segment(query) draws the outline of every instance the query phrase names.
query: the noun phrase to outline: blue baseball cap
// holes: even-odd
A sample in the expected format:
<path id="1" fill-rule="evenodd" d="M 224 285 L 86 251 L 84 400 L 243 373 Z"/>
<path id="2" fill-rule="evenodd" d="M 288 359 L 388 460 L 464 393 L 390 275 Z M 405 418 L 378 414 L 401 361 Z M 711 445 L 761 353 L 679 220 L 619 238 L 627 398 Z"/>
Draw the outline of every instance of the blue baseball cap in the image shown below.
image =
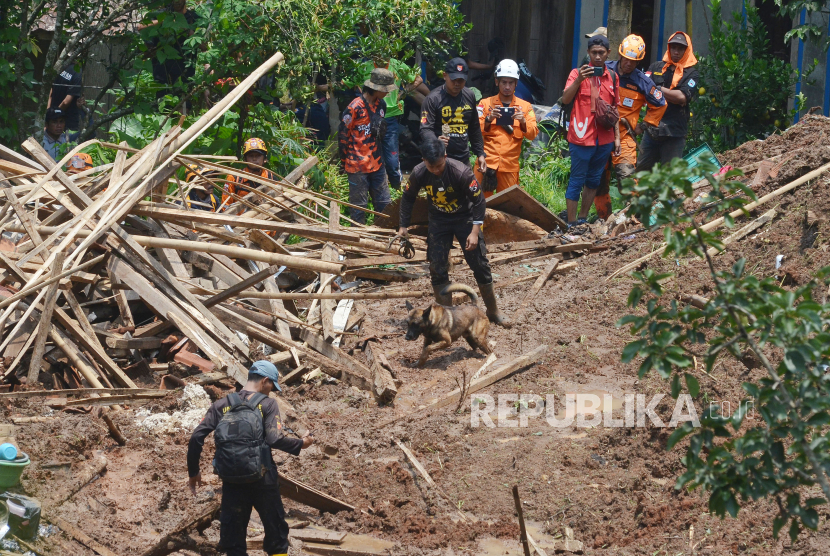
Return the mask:
<path id="1" fill-rule="evenodd" d="M 266 360 L 260 360 L 255 362 L 249 370 L 249 372 L 265 377 L 271 380 L 276 389 L 281 392 L 282 390 L 278 383 L 279 375 L 277 367 L 272 363 Z"/>

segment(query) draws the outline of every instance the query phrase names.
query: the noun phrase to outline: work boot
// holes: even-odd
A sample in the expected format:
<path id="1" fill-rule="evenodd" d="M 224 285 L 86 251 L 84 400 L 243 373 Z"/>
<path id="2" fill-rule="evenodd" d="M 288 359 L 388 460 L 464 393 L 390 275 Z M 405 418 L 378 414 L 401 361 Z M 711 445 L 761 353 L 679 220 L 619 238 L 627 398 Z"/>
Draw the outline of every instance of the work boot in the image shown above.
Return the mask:
<path id="1" fill-rule="evenodd" d="M 510 328 L 512 325 L 507 316 L 502 313 L 498 308 L 495 294 L 494 283 L 491 282 L 487 284 L 478 284 L 479 290 L 486 307 L 486 314 L 489 320 L 494 323 L 505 328 Z"/>
<path id="2" fill-rule="evenodd" d="M 450 285 L 450 283 L 444 283 L 446 284 L 433 285 L 434 296 L 437 303 L 441 305 L 448 306 L 452 306 L 452 293 L 442 293 L 444 289 Z"/>

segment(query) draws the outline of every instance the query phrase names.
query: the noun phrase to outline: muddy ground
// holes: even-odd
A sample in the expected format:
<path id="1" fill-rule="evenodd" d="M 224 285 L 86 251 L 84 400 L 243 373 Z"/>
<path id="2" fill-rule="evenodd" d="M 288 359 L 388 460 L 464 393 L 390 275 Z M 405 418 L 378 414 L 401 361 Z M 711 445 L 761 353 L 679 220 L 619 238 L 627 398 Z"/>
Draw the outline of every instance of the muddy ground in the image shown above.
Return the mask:
<path id="1" fill-rule="evenodd" d="M 471 376 L 486 360 L 460 341 L 431 357 L 424 369 L 413 367 L 422 343 L 404 341 L 405 301 L 393 300 L 362 305 L 367 317 L 361 337 L 377 335 L 403 383 L 393 406 L 379 407 L 367 394 L 342 384 L 312 383 L 286 388 L 284 397 L 315 432 L 318 443 L 298 457 L 278 455 L 281 471 L 356 506 L 356 512 L 329 515 L 286 500 L 289 515 L 309 519 L 318 525 L 393 542 L 388 554 L 521 554 L 511 488 L 518 483 L 526 517 L 544 543 L 571 527 L 588 554 L 713 554 L 802 555 L 830 553 L 825 508 L 818 533 L 805 532 L 796 544 L 772 537 L 773 504 L 766 502 L 748 503 L 735 519 L 722 520 L 708 513 L 706 493 L 675 490 L 674 481 L 683 471 L 683 445 L 667 453 L 668 428 L 552 428 L 541 417 L 529 419 L 528 427 L 472 428 L 468 398 L 458 414 L 453 406 L 405 417 L 431 400 L 456 388 L 456 380 Z M 211 439 L 201 460 L 207 484 L 194 499 L 187 490 L 185 457 L 188 433 L 154 436 L 136 427 L 134 407 L 113 415 L 129 443 L 121 448 L 109 437 L 103 421 L 90 415 L 59 413 L 54 421 L 17 426 L 17 441 L 33 460 L 22 481 L 24 491 L 47 500 L 69 487 L 82 468 L 101 454 L 108 459 L 107 472 L 59 507 L 47 507 L 44 512 L 70 522 L 118 555 L 143 554 L 181 522 L 207 509 L 219 496 L 222 487 L 210 471 Z M 491 328 L 498 365 L 545 343 L 549 349 L 541 362 L 477 393 L 481 394 L 554 394 L 559 403 L 567 393 L 609 393 L 618 401 L 626 394 L 669 394 L 668 384 L 655 375 L 638 380 L 636 366 L 620 364 L 621 350 L 632 337 L 614 323 L 629 312 L 625 302 L 634 281 L 628 276 L 607 280 L 616 269 L 656 248 L 663 237 L 658 232 L 613 240 L 610 250 L 582 257 L 576 270 L 550 280 L 513 329 Z M 742 256 L 756 277 L 778 276 L 788 288 L 805 283 L 817 269 L 830 264 L 830 177 L 826 175 L 758 209 L 756 216 L 778 206 L 775 220 L 714 259 L 719 269 L 726 269 Z M 791 158 L 757 192 L 761 196 L 830 160 L 830 119 L 809 116 L 782 135 L 748 144 L 722 156 L 722 161 L 738 167 L 779 155 Z M 709 375 L 696 368 L 703 398 L 737 404 L 742 397 L 741 382 L 759 379 L 760 369 L 726 358 Z M 654 259 L 647 267 L 678 274 L 666 287 L 673 293 L 708 295 L 712 287 L 706 267 L 696 260 Z M 90 550 L 59 534 L 35 543 L 43 554 L 92 554 Z M 402 440 L 420 460 L 449 500 L 433 490 L 419 477 L 392 439 Z M 14 415 L 48 415 L 41 401 L 4 400 L 2 422 Z M 511 314 L 520 306 L 533 281 L 499 289 L 501 307 Z M 495 267 L 496 281 L 506 281 L 544 267 L 544 262 Z M 174 395 L 146 406 L 155 412 L 176 410 L 179 402 Z M 462 265 L 453 272 L 453 280 L 475 285 L 470 272 Z M 402 287 L 414 290 L 430 290 L 427 277 Z M 210 529 L 193 552 L 209 553 Z M 230 383 L 207 388 L 213 397 L 227 394 Z M 664 399 L 657 412 L 668 417 L 673 406 Z M 810 228 L 805 221 L 808 209 L 820 220 Z M 784 267 L 775 270 L 776 255 L 784 255 Z M 348 337 L 343 347 L 352 348 L 358 337 Z M 391 425 L 379 426 L 395 417 L 403 417 Z M 259 534 L 254 519 L 251 535 Z"/>

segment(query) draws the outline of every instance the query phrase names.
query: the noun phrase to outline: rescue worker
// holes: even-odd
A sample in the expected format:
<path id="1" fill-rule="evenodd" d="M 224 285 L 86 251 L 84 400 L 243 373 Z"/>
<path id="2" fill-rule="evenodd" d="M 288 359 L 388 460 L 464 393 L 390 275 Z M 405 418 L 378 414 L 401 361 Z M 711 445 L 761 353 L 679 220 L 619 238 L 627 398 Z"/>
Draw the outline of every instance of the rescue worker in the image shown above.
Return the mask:
<path id="1" fill-rule="evenodd" d="M 530 103 L 515 96 L 515 91 L 519 78 L 519 68 L 515 61 L 506 58 L 498 64 L 495 71 L 495 82 L 499 91 L 498 95 L 482 100 L 477 107 L 483 137 L 486 160 L 486 170 L 482 173 L 478 166 L 473 170 L 486 198 L 519 183 L 519 162 L 523 139 L 533 140 L 538 134 L 535 113 Z M 512 110 L 512 119 L 509 114 Z"/>
<path id="2" fill-rule="evenodd" d="M 444 143 L 447 156 L 470 167 L 470 146 L 477 159 L 477 166 L 482 173 L 486 170 L 485 156 L 481 129 L 476 108 L 477 102 L 474 92 L 466 86 L 468 71 L 467 63 L 461 58 L 453 58 L 446 63 L 444 75 L 445 84 L 435 89 L 427 96 L 422 105 L 420 131 L 422 142 L 437 138 Z"/>
<path id="3" fill-rule="evenodd" d="M 361 88 L 366 79 L 370 79 L 372 70 L 378 67 L 388 69 L 394 76 L 396 88 L 385 98 L 386 106 L 385 118 L 387 123 L 382 145 L 382 155 L 389 184 L 393 189 L 400 189 L 402 181 L 399 156 L 399 139 L 402 125 L 398 120 L 404 113 L 404 101 L 407 95 L 416 90 L 424 95 L 428 95 L 430 91 L 423 81 L 417 70 L 394 58 L 381 57 L 373 61 L 367 61 L 359 67 L 358 77 Z"/>
<path id="4" fill-rule="evenodd" d="M 68 164 L 68 167 L 66 172 L 68 175 L 72 175 L 80 173 L 93 168 L 93 162 L 91 156 L 86 153 L 80 152 L 72 156 Z"/>
<path id="5" fill-rule="evenodd" d="M 591 207 L 604 170 L 611 153 L 620 153 L 619 122 L 611 128 L 602 127 L 596 115 L 596 101 L 600 98 L 610 106 L 619 107 L 619 77 L 604 66 L 611 46 L 604 35 L 596 35 L 588 40 L 588 54 L 592 64 L 571 70 L 561 99 L 564 104 L 573 103 L 571 118 L 567 136 L 571 158 L 571 172 L 566 193 L 567 219 L 569 225 L 584 224 Z M 581 195 L 582 202 L 577 215 Z"/>
<path id="6" fill-rule="evenodd" d="M 273 173 L 264 167 L 268 153 L 267 144 L 260 138 L 250 138 L 245 141 L 242 154 L 243 160 L 247 165 L 244 171 L 266 179 L 272 180 L 276 179 Z M 228 193 L 243 197 L 253 189 L 258 188 L 261 184 L 248 177 L 241 177 L 229 175 L 225 183 L 222 198 L 222 205 L 226 210 L 228 205 L 236 201 Z"/>
<path id="7" fill-rule="evenodd" d="M 490 267 L 486 254 L 486 246 L 481 231 L 485 215 L 485 200 L 480 187 L 470 167 L 447 156 L 444 143 L 436 138 L 424 140 L 421 146 L 423 161 L 414 168 L 402 194 L 400 208 L 400 226 L 397 236 L 407 237 L 413 208 L 421 188 L 426 191 L 429 203 L 428 220 L 428 247 L 427 257 L 430 262 L 430 272 L 436 303 L 452 306 L 452 294 L 440 294 L 449 283 L 449 256 L 454 237 L 463 248 L 464 257 L 472 270 L 487 309 L 486 313 L 490 321 L 504 327 L 511 327 L 507 317 L 498 309 Z"/>
<path id="8" fill-rule="evenodd" d="M 634 174 L 637 162 L 637 145 L 636 136 L 642 134 L 643 126 L 638 122 L 642 107 L 648 104 L 645 120 L 647 125 L 657 125 L 666 104 L 662 94 L 648 76 L 637 67 L 637 63 L 645 58 L 646 46 L 644 41 L 641 37 L 632 34 L 625 38 L 619 47 L 620 60 L 616 61 L 606 61 L 606 67 L 618 75 L 619 81 L 620 104 L 618 108 L 620 117 L 620 154 L 612 154 L 611 163 L 620 183 Z M 605 171 L 602 182 L 597 191 L 594 201 L 598 217 L 606 221 L 610 217 L 612 210 L 609 188 L 610 184 L 610 166 Z"/>
<path id="9" fill-rule="evenodd" d="M 218 172 L 203 167 L 195 164 L 188 164 L 185 178 L 187 183 L 196 182 L 197 180 L 201 182 L 190 188 L 187 197 L 187 207 L 194 209 L 215 212 L 217 207 L 217 200 L 214 194 L 214 186 L 210 179 L 217 177 Z"/>
<path id="10" fill-rule="evenodd" d="M 693 51 L 691 37 L 685 33 L 677 31 L 668 39 L 668 48 L 661 61 L 653 63 L 646 73 L 652 80 L 667 102 L 664 110 L 656 109 L 656 116 L 660 116 L 658 126 L 646 126 L 646 132 L 641 142 L 637 171 L 650 171 L 657 162 L 665 164 L 676 158 L 682 157 L 689 128 L 691 102 L 697 97 L 700 77 L 696 68 L 697 60 Z"/>
<path id="11" fill-rule="evenodd" d="M 214 467 L 218 475 L 237 465 L 246 465 L 244 459 L 260 456 L 265 469 L 260 469 L 261 479 L 241 481 L 223 477 L 222 496 L 220 511 L 220 533 L 219 548 L 230 556 L 247 556 L 247 528 L 252 508 L 256 509 L 264 529 L 263 549 L 268 555 L 287 556 L 289 528 L 285 520 L 285 513 L 280 495 L 277 467 L 270 450 L 277 449 L 295 456 L 314 442 L 313 436 L 309 431 L 300 439 L 285 437 L 277 401 L 268 396 L 272 390 L 280 391 L 277 368 L 269 361 L 259 360 L 250 368 L 245 386 L 237 393 L 233 393 L 214 402 L 192 434 L 188 444 L 187 463 L 190 489 L 195 497 L 197 486 L 203 485 L 200 468 L 200 458 L 206 436 L 217 430 L 215 438 L 217 455 L 214 459 Z M 254 399 L 253 408 L 249 407 L 262 422 L 261 433 L 255 438 L 241 437 L 250 433 L 244 422 L 237 422 L 236 432 L 239 436 L 238 443 L 243 443 L 241 457 L 228 459 L 227 454 L 236 455 L 232 444 L 227 451 L 220 443 L 220 432 L 225 433 L 221 426 L 227 413 L 241 414 L 235 408 Z M 252 453 L 252 443 L 261 444 L 262 452 Z M 228 433 L 234 435 L 233 423 Z"/>
<path id="12" fill-rule="evenodd" d="M 364 84 L 362 94 L 351 102 L 342 114 L 338 134 L 339 154 L 349 181 L 349 203 L 362 207 L 368 207 L 368 200 L 371 195 L 374 210 L 381 213 L 392 200 L 381 150 L 386 125 L 386 104 L 383 98 L 397 89 L 394 76 L 390 70 L 383 68 L 375 68 Z M 350 208 L 350 218 L 363 225 L 366 220 L 366 212 Z"/>

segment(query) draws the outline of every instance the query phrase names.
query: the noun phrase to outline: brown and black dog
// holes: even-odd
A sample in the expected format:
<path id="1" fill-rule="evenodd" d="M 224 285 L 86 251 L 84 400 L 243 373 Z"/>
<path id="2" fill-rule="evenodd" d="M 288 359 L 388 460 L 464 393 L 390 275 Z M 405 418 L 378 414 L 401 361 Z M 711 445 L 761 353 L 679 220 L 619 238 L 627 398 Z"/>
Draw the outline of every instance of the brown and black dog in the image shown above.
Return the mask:
<path id="1" fill-rule="evenodd" d="M 424 345 L 417 366 L 422 368 L 431 352 L 448 347 L 462 335 L 473 349 L 477 348 L 489 355 L 492 351 L 486 342 L 490 324 L 486 315 L 476 306 L 478 297 L 472 288 L 463 284 L 450 284 L 441 293 L 464 292 L 470 297 L 472 304 L 450 307 L 434 303 L 425 309 L 415 309 L 407 300 L 406 305 L 408 311 L 406 340 L 416 340 L 420 334 L 424 336 Z"/>

